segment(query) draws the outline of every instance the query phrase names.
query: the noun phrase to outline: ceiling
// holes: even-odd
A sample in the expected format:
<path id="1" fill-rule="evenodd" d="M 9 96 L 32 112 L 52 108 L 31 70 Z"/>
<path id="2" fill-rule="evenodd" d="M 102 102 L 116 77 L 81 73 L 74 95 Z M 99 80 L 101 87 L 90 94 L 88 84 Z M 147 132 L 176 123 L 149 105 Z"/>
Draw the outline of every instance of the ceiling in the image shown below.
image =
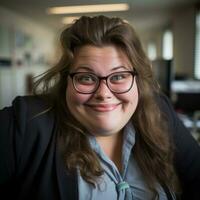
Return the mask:
<path id="1" fill-rule="evenodd" d="M 94 4 L 119 3 L 128 3 L 130 7 L 129 11 L 122 12 L 102 13 L 97 14 L 103 14 L 109 16 L 118 16 L 123 18 L 134 24 L 139 30 L 144 30 L 147 28 L 156 26 L 163 23 L 167 23 L 170 19 L 170 18 L 177 9 L 185 8 L 192 5 L 196 2 L 199 2 L 199 0 L 125 0 L 127 1 L 121 0 L 89 0 L 29 0 L 1 0 L 0 6 L 4 7 L 15 12 L 20 14 L 52 29 L 56 30 L 63 26 L 61 22 L 62 18 L 69 15 L 49 15 L 45 12 L 48 7 L 59 6 L 79 5 Z M 88 15 L 96 15 L 91 13 Z"/>

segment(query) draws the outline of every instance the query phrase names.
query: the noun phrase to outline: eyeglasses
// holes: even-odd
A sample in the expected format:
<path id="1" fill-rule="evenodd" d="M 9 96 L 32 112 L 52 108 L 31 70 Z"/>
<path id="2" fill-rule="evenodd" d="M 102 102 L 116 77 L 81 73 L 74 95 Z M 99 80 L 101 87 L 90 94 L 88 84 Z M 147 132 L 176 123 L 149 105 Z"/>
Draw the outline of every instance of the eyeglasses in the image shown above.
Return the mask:
<path id="1" fill-rule="evenodd" d="M 123 71 L 112 73 L 107 76 L 103 77 L 100 77 L 93 73 L 87 72 L 80 72 L 70 73 L 69 76 L 71 77 L 73 84 L 74 87 L 77 92 L 84 94 L 90 94 L 96 92 L 100 85 L 101 81 L 101 80 L 105 80 L 106 82 L 107 87 L 113 92 L 119 94 L 125 93 L 129 91 L 132 87 L 134 82 L 134 78 L 136 74 L 137 74 L 135 70 L 133 71 Z"/>

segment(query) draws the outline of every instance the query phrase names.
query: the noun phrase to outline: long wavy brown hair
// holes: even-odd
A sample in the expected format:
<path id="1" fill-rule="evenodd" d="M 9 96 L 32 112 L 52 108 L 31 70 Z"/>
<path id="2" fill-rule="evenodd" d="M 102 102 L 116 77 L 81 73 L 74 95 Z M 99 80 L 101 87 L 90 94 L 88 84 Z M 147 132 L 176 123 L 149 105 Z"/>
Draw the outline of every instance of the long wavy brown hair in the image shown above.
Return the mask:
<path id="1" fill-rule="evenodd" d="M 88 44 L 100 47 L 107 45 L 114 45 L 122 49 L 129 59 L 132 65 L 137 70 L 137 75 L 136 79 L 139 93 L 139 102 L 136 110 L 132 117 L 132 122 L 136 130 L 136 142 L 132 154 L 136 160 L 143 174 L 148 187 L 157 197 L 156 183 L 167 186 L 172 190 L 173 184 L 172 178 L 175 173 L 173 166 L 173 152 L 165 120 L 157 104 L 156 96 L 159 92 L 157 85 L 152 73 L 151 65 L 143 50 L 141 43 L 136 33 L 131 25 L 119 18 L 110 18 L 103 16 L 89 17 L 83 16 L 72 24 L 64 29 L 60 38 L 62 49 L 62 54 L 58 63 L 44 74 L 36 83 L 34 91 L 35 95 L 44 94 L 48 97 L 48 101 L 50 101 L 59 125 L 60 145 L 63 152 L 67 170 L 72 171 L 78 167 L 82 176 L 88 183 L 95 184 L 96 179 L 103 174 L 99 159 L 96 154 L 90 147 L 87 135 L 87 130 L 85 130 L 84 125 L 80 124 L 70 113 L 66 103 L 66 97 L 67 77 L 73 62 L 74 55 L 76 49 Z"/>

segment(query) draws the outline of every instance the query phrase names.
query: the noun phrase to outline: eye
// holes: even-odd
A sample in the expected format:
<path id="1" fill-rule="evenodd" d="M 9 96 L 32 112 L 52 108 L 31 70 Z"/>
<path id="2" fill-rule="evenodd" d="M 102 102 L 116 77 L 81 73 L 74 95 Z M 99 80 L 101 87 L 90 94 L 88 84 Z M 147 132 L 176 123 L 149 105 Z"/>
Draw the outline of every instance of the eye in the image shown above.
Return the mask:
<path id="1" fill-rule="evenodd" d="M 90 85 L 96 83 L 96 79 L 94 75 L 90 74 L 77 74 L 75 77 L 75 81 L 79 84 Z"/>
<path id="2" fill-rule="evenodd" d="M 125 72 L 121 73 L 119 73 L 113 74 L 110 78 L 110 82 L 115 83 L 119 83 L 124 81 L 128 79 L 127 78 L 131 75 L 129 73 Z"/>

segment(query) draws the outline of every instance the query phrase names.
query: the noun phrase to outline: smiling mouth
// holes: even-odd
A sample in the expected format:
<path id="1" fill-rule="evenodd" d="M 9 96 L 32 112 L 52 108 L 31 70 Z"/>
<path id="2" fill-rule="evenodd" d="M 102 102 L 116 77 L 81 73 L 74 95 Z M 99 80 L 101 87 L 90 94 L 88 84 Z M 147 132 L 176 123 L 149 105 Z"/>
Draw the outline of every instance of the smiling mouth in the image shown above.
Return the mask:
<path id="1" fill-rule="evenodd" d="M 119 103 L 117 104 L 89 104 L 85 105 L 87 106 L 93 110 L 99 112 L 109 112 L 114 110 L 121 104 Z"/>

